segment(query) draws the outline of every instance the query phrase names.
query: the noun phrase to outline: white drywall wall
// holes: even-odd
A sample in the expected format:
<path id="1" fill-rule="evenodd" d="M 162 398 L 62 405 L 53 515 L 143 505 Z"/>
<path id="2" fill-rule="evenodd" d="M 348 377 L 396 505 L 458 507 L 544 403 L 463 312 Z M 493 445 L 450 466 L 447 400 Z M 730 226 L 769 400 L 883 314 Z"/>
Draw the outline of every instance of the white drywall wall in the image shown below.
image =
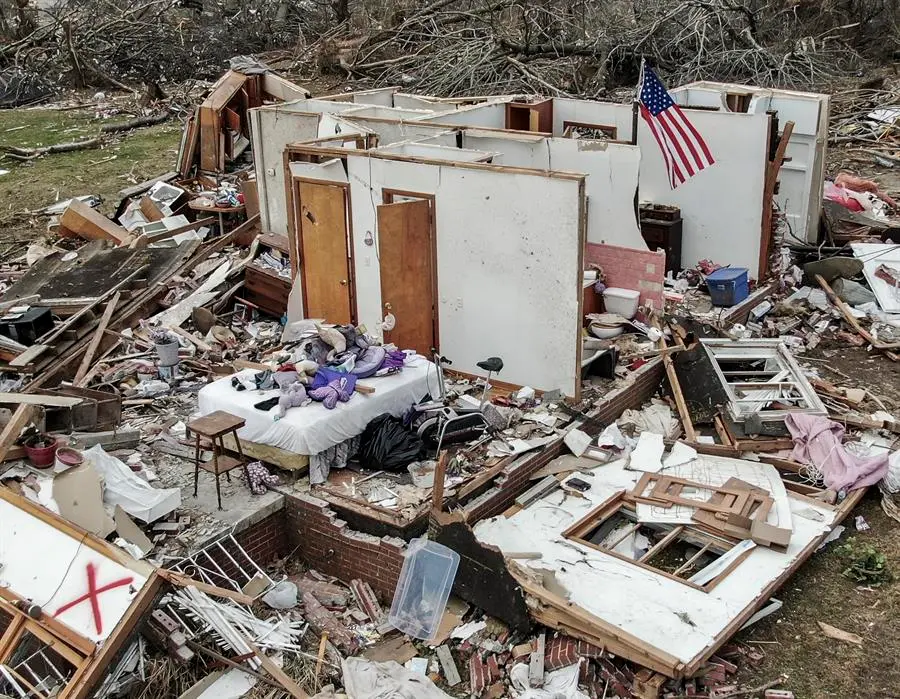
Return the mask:
<path id="1" fill-rule="evenodd" d="M 319 97 L 318 100 L 324 100 L 342 102 L 346 102 L 358 104 L 384 106 L 388 107 L 395 106 L 393 103 L 393 96 L 399 88 L 395 87 L 388 87 L 345 93 L 340 93 Z"/>
<path id="2" fill-rule="evenodd" d="M 495 354 L 503 358 L 505 366 L 498 380 L 545 389 L 561 388 L 566 395 L 575 395 L 578 372 L 577 348 L 580 334 L 579 305 L 583 240 L 579 228 L 580 181 L 481 169 L 412 163 L 352 155 L 348 157 L 353 223 L 356 293 L 359 320 L 371 330 L 378 328 L 383 317 L 377 248 L 364 245 L 367 230 L 377 236 L 377 206 L 382 203 L 383 187 L 435 195 L 440 351 L 453 360 L 455 369 L 478 375 L 477 362 Z"/>
<path id="3" fill-rule="evenodd" d="M 631 139 L 633 118 L 631 105 L 565 98 L 553 98 L 553 136 L 563 136 L 565 121 L 616 126 L 617 130 L 616 139 L 626 141 Z"/>
<path id="4" fill-rule="evenodd" d="M 146 581 L 146 577 L 97 552 L 78 538 L 71 537 L 6 500 L 0 500 L 0 520 L 2 524 L 0 585 L 39 605 L 48 616 L 55 617 L 78 634 L 94 642 L 101 642 L 108 637 Z M 97 599 L 100 615 L 100 631 L 89 599 L 60 612 L 60 608 L 89 592 L 87 567 L 94 567 L 96 588 L 130 578 L 130 583 L 99 593 Z"/>
<path id="5" fill-rule="evenodd" d="M 602 243 L 645 250 L 646 246 L 642 237 L 634 209 L 634 199 L 637 189 L 641 153 L 637 146 L 603 141 L 494 134 L 490 132 L 465 130 L 463 134 L 463 144 L 469 148 L 500 152 L 493 160 L 494 164 L 587 174 L 585 188 L 588 204 L 587 242 Z"/>
<path id="6" fill-rule="evenodd" d="M 495 154 L 487 151 L 468 149 L 461 149 L 454 146 L 450 147 L 440 145 L 417 142 L 418 143 L 405 143 L 395 144 L 376 149 L 375 152 L 384 153 L 390 153 L 433 160 L 440 160 L 464 162 L 482 162 L 491 157 Z"/>
<path id="7" fill-rule="evenodd" d="M 249 111 L 252 143 L 260 209 L 260 224 L 263 231 L 284 235 L 288 235 L 283 158 L 283 151 L 287 144 L 317 139 L 319 115 L 295 110 L 305 105 L 306 101 L 295 103 L 257 108 Z"/>
<path id="8" fill-rule="evenodd" d="M 506 108 L 505 103 L 486 103 L 476 105 L 466 106 L 453 110 L 452 107 L 447 111 L 436 113 L 423 120 L 441 124 L 466 125 L 479 127 L 505 129 L 505 114 Z"/>
<path id="9" fill-rule="evenodd" d="M 393 95 L 393 106 L 397 108 L 416 109 L 431 111 L 442 111 L 446 110 L 446 105 L 435 103 L 435 98 L 398 92 Z"/>
<path id="10" fill-rule="evenodd" d="M 447 133 L 446 127 L 426 123 L 419 121 L 406 121 L 386 120 L 350 114 L 342 117 L 349 122 L 356 123 L 378 135 L 379 144 L 384 145 Z"/>
<path id="11" fill-rule="evenodd" d="M 675 189 L 671 189 L 660 149 L 644 121 L 639 119 L 638 142 L 642 152 L 640 171 L 640 200 L 654 203 L 679 206 L 683 220 L 682 267 L 690 267 L 702 259 L 710 259 L 717 264 L 748 268 L 751 277 L 757 278 L 758 274 L 765 168 L 767 160 L 768 116 L 764 114 L 748 114 L 693 110 L 684 110 L 687 116 L 705 140 L 716 162 Z"/>
<path id="12" fill-rule="evenodd" d="M 588 175 L 585 184 L 588 201 L 588 241 L 644 250 L 648 249 L 641 234 L 635 211 L 634 202 L 638 187 L 641 152 L 638 146 L 602 141 L 560 138 L 547 139 L 550 157 L 547 168 L 558 171 L 581 172 Z"/>
<path id="13" fill-rule="evenodd" d="M 423 117 L 429 116 L 433 112 L 422 110 L 398 109 L 390 107 L 368 106 L 360 106 L 347 115 L 354 115 L 364 117 L 391 119 L 417 120 Z"/>
<path id="14" fill-rule="evenodd" d="M 780 131 L 789 120 L 795 123 L 786 153 L 790 161 L 783 163 L 779 178 L 779 189 L 774 198 L 785 215 L 794 236 L 802 241 L 815 242 L 818 237 L 818 224 L 822 198 L 829 101 L 828 96 L 823 94 L 770 89 L 722 83 L 700 82 L 673 89 L 672 96 L 680 104 L 716 106 L 723 110 L 727 109 L 725 97 L 728 92 L 748 92 L 752 95 L 747 113 L 761 114 L 767 111 L 777 111 Z"/>

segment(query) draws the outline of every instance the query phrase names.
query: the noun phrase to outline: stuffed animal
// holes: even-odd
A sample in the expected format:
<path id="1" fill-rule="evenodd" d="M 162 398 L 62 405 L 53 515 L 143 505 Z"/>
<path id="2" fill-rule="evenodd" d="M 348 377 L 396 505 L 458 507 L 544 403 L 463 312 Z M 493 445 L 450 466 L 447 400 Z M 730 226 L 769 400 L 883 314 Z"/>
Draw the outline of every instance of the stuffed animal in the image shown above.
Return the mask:
<path id="1" fill-rule="evenodd" d="M 335 408 L 338 401 L 345 402 L 349 401 L 352 396 L 353 390 L 349 385 L 348 378 L 340 378 L 318 388 L 310 389 L 309 396 L 314 400 L 321 401 L 326 408 L 330 410 Z"/>
<path id="2" fill-rule="evenodd" d="M 335 328 L 322 326 L 321 324 L 316 324 L 316 328 L 320 339 L 333 348 L 333 352 L 329 353 L 329 359 L 335 355 L 343 353 L 347 347 L 346 339 L 342 333 Z"/>
<path id="3" fill-rule="evenodd" d="M 257 461 L 247 465 L 247 473 L 251 492 L 257 495 L 264 494 L 268 487 L 279 485 L 279 478 L 269 472 L 261 462 Z"/>
<path id="4" fill-rule="evenodd" d="M 282 388 L 282 392 L 279 398 L 278 405 L 279 409 L 278 414 L 275 418 L 277 420 L 285 417 L 287 410 L 292 407 L 299 407 L 309 404 L 311 401 L 303 384 L 298 381 L 285 388 Z"/>

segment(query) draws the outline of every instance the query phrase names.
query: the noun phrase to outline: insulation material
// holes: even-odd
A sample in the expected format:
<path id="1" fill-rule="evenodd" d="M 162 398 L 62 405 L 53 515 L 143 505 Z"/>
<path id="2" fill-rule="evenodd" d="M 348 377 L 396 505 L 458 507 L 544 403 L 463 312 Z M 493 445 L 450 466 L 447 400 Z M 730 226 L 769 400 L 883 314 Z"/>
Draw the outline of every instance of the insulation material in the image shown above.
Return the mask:
<path id="1" fill-rule="evenodd" d="M 0 558 L 3 564 L 0 568 L 0 586 L 34 602 L 42 608 L 44 613 L 61 621 L 78 634 L 94 642 L 104 641 L 125 613 L 146 581 L 146 577 L 116 562 L 84 544 L 81 538 L 75 538 L 57 529 L 50 523 L 32 515 L 6 500 L 0 500 Z"/>
<path id="2" fill-rule="evenodd" d="M 143 522 L 148 523 L 154 522 L 177 509 L 181 503 L 180 489 L 176 488 L 161 489 L 155 488 L 138 476 L 119 459 L 105 452 L 100 444 L 98 444 L 83 452 L 85 463 L 91 466 L 102 476 L 104 483 L 103 502 L 110 507 L 120 506 L 126 513 Z"/>
<path id="3" fill-rule="evenodd" d="M 563 537 L 562 533 L 616 493 L 633 487 L 640 474 L 625 469 L 623 459 L 594 469 L 590 478 L 593 487 L 580 498 L 567 497 L 561 490 L 555 490 L 508 518 L 502 516 L 481 521 L 475 525 L 475 536 L 483 543 L 497 546 L 504 552 L 521 551 L 523 541 L 529 542 L 529 549 L 541 554 L 539 559 L 517 562 L 536 571 L 546 571 L 545 579 L 553 577 L 571 603 L 687 664 L 702 655 L 742 611 L 756 602 L 763 589 L 784 574 L 796 561 L 806 546 L 829 529 L 835 512 L 807 501 L 788 497 L 792 515 L 793 534 L 785 554 L 759 545 L 752 549 L 745 559 L 713 588 L 703 591 Z M 738 460 L 734 475 L 750 481 L 758 464 Z"/>

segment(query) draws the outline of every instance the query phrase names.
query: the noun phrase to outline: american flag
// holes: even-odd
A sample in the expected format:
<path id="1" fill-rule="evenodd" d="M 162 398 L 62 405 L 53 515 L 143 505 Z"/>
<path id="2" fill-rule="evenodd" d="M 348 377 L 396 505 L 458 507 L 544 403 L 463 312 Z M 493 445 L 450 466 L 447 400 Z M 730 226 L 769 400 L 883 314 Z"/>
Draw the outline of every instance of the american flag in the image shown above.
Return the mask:
<path id="1" fill-rule="evenodd" d="M 688 179 L 715 162 L 710 150 L 701 135 L 673 100 L 655 73 L 648 66 L 643 66 L 639 91 L 640 114 L 648 126 L 662 153 L 672 189 L 677 187 Z"/>

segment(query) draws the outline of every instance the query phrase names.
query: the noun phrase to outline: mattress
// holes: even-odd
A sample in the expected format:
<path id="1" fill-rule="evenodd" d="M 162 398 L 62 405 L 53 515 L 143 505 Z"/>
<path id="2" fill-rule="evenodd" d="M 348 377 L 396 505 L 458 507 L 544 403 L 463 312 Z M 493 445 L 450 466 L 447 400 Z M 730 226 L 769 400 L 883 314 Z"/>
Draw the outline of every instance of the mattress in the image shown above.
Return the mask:
<path id="1" fill-rule="evenodd" d="M 366 395 L 355 392 L 347 403 L 338 403 L 334 410 L 326 409 L 322 403 L 314 402 L 307 406 L 290 408 L 285 417 L 277 420 L 278 406 L 266 411 L 255 408 L 254 404 L 279 395 L 279 389 L 260 391 L 237 391 L 232 385 L 231 376 L 220 379 L 204 387 L 198 394 L 200 415 L 205 415 L 220 410 L 245 418 L 247 424 L 237 432 L 241 439 L 279 448 L 302 455 L 315 455 L 361 433 L 372 419 L 385 412 L 398 417 L 432 391 L 437 395 L 437 377 L 434 365 L 423 357 L 417 356 L 409 359 L 400 374 L 384 377 L 359 380 L 358 384 L 376 389 L 374 393 Z M 241 374 L 253 375 L 255 370 L 244 370 Z"/>

